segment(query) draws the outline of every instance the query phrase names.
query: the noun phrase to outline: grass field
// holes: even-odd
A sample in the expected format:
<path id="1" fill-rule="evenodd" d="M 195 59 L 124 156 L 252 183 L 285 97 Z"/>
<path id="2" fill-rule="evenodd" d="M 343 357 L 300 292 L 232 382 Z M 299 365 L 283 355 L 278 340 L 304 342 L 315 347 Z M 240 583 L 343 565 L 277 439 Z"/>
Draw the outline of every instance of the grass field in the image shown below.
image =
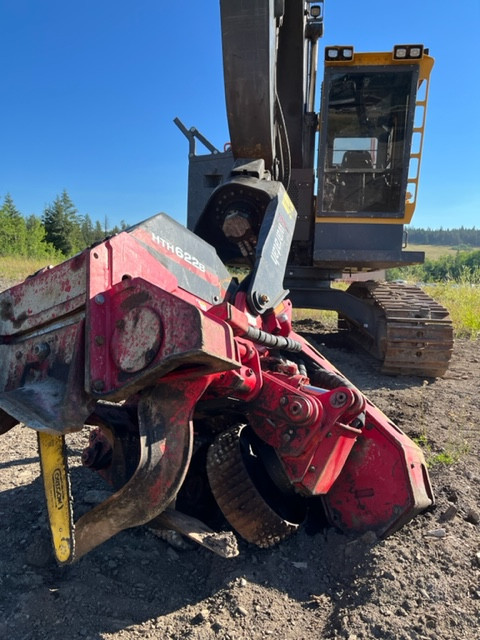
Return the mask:
<path id="1" fill-rule="evenodd" d="M 458 249 L 448 246 L 436 245 L 432 245 L 410 244 L 409 242 L 407 250 L 412 251 L 421 251 L 425 252 L 426 258 L 432 260 L 436 260 L 441 257 L 447 255 L 456 255 Z M 472 247 L 467 250 L 472 251 L 480 249 L 480 247 Z"/>
<path id="2" fill-rule="evenodd" d="M 11 280 L 20 281 L 44 267 L 49 265 L 44 259 L 37 259 L 10 257 L 0 257 L 0 277 L 6 280 Z"/>
<path id="3" fill-rule="evenodd" d="M 434 285 L 422 285 L 424 291 L 448 309 L 453 323 L 455 336 L 473 339 L 480 339 L 480 286 L 476 286 L 466 283 L 462 284 L 442 283 Z"/>

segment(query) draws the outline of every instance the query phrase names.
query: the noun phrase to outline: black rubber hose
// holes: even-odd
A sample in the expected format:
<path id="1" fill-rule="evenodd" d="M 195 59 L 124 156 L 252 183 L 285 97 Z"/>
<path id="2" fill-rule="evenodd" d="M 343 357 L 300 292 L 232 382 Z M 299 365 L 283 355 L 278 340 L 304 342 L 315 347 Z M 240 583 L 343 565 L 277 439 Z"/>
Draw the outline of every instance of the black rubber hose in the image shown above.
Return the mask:
<path id="1" fill-rule="evenodd" d="M 350 381 L 339 374 L 319 367 L 315 367 L 314 375 L 312 377 L 312 383 L 316 386 L 328 389 L 334 389 L 342 386 L 351 389 L 357 389 Z"/>
<path id="2" fill-rule="evenodd" d="M 272 348 L 294 352 L 300 352 L 303 347 L 302 343 L 287 337 L 279 336 L 274 335 L 261 330 L 255 327 L 249 326 L 247 330 L 246 335 L 252 342 Z"/>

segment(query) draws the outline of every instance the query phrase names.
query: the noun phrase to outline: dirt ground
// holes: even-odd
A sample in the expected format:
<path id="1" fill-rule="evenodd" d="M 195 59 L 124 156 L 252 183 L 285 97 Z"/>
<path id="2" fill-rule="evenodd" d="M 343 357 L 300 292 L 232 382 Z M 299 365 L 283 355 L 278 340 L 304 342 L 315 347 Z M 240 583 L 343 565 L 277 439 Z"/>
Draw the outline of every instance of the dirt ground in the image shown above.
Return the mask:
<path id="1" fill-rule="evenodd" d="M 45 547 L 50 542 L 34 431 L 18 426 L 0 438 L 0 637 L 15 640 L 68 640 L 199 639 L 232 640 L 270 638 L 281 639 L 412 640 L 417 639 L 480 640 L 480 398 L 480 342 L 456 341 L 451 367 L 444 379 L 395 378 L 381 375 L 374 360 L 345 346 L 336 336 L 323 335 L 310 323 L 302 323 L 300 329 L 314 340 L 324 355 L 409 435 L 424 443 L 437 504 L 385 541 L 368 534 L 354 540 L 330 530 L 316 532 L 302 531 L 273 549 L 262 550 L 240 541 L 240 556 L 228 561 L 197 547 L 183 551 L 175 550 L 144 527 L 123 532 L 70 567 L 44 563 Z M 85 434 L 69 435 L 69 451 L 72 455 L 72 480 L 77 514 L 88 509 L 106 493 L 101 480 L 77 462 Z"/>

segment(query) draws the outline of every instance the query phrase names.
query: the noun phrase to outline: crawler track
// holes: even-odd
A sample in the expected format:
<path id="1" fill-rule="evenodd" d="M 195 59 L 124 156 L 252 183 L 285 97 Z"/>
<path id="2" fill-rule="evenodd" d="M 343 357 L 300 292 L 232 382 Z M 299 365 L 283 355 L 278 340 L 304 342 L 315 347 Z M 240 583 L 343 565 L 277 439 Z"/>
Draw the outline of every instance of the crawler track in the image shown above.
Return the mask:
<path id="1" fill-rule="evenodd" d="M 348 328 L 352 330 L 352 338 L 383 362 L 382 372 L 389 374 L 415 375 L 431 377 L 440 377 L 446 372 L 451 357 L 453 345 L 453 331 L 452 322 L 447 310 L 418 287 L 406 284 L 368 281 L 355 283 L 349 287 L 348 292 L 362 299 L 373 308 L 374 327 L 359 328 L 346 321 Z"/>

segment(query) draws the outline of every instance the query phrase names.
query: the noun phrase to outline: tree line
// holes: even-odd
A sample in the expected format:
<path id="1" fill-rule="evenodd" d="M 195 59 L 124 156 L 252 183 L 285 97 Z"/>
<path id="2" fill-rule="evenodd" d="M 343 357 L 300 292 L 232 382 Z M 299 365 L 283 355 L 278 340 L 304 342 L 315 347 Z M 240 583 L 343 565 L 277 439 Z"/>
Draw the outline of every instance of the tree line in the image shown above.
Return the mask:
<path id="1" fill-rule="evenodd" d="M 80 215 L 66 190 L 61 193 L 51 203 L 46 206 L 41 216 L 31 215 L 25 216 L 18 210 L 10 194 L 6 195 L 0 210 L 0 256 L 19 256 L 31 258 L 48 258 L 54 260 L 60 260 L 71 256 L 96 242 L 101 241 L 107 236 L 117 233 L 127 228 L 127 224 L 122 221 L 121 225 L 107 230 L 107 224 L 102 225 L 99 221 L 93 222 L 88 214 Z"/>
<path id="2" fill-rule="evenodd" d="M 480 247 L 480 229 L 473 228 L 468 228 L 462 227 L 454 229 L 443 229 L 441 226 L 439 229 L 421 228 L 408 228 L 408 242 L 414 244 L 422 244 L 448 246 L 456 248 L 469 247 Z"/>

